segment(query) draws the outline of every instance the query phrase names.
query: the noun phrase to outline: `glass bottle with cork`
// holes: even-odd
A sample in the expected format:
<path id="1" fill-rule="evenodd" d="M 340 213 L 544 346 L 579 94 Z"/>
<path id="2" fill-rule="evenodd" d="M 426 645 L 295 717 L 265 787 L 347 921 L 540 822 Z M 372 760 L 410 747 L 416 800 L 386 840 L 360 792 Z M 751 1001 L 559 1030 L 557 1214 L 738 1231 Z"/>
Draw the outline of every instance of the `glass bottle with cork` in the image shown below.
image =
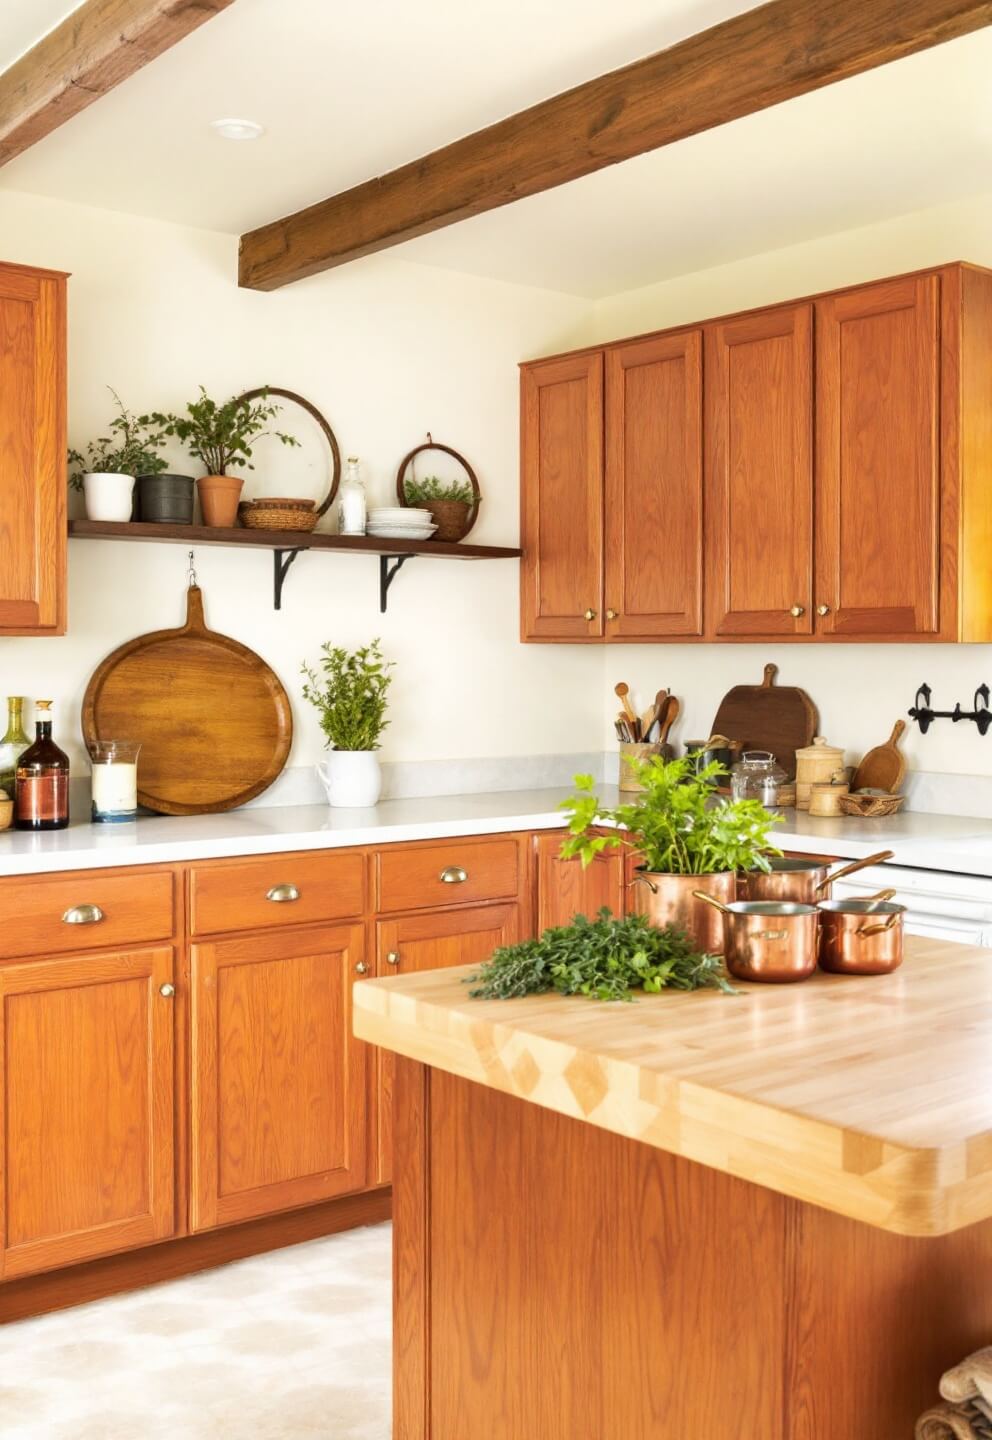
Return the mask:
<path id="1" fill-rule="evenodd" d="M 43 831 L 67 828 L 69 821 L 69 759 L 52 739 L 52 701 L 39 699 L 35 704 L 36 718 L 36 739 L 18 758 L 15 775 L 15 829 L 31 831 Z"/>
<path id="2" fill-rule="evenodd" d="M 0 742 L 0 790 L 4 790 L 10 799 L 14 799 L 14 787 L 16 767 L 19 757 L 29 746 L 31 742 L 23 727 L 23 697 L 19 696 L 7 696 L 8 720 L 7 729 Z"/>

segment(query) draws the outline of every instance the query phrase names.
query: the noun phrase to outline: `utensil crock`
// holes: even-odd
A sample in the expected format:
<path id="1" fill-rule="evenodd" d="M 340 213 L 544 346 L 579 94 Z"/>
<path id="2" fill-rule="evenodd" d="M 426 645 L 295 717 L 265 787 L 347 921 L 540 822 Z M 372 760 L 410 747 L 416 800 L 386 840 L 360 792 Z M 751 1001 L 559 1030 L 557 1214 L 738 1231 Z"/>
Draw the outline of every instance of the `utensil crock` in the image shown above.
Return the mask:
<path id="1" fill-rule="evenodd" d="M 706 953 L 718 953 L 722 950 L 723 928 L 720 913 L 699 899 L 700 892 L 724 903 L 732 901 L 736 893 L 736 875 L 733 871 L 702 875 L 677 875 L 638 869 L 630 884 L 635 887 L 632 908 L 645 915 L 653 926 L 660 928 L 673 925 L 684 930 L 697 948 Z"/>
<path id="2" fill-rule="evenodd" d="M 856 975 L 878 975 L 890 973 L 900 967 L 903 958 L 904 920 L 906 907 L 893 901 L 895 890 L 885 890 L 868 899 L 847 899 L 824 902 L 819 905 L 820 919 L 818 962 L 821 968 L 830 973 Z"/>
<path id="3" fill-rule="evenodd" d="M 808 978 L 816 969 L 819 913 L 815 905 L 776 901 L 738 901 L 723 905 L 711 895 L 698 891 L 695 897 L 721 917 L 723 936 L 722 951 L 728 972 L 739 980 L 763 983 L 794 983 Z"/>
<path id="4" fill-rule="evenodd" d="M 756 870 L 744 872 L 740 877 L 739 898 L 744 901 L 775 901 L 814 905 L 830 898 L 833 882 L 869 867 L 892 859 L 894 852 L 886 850 L 853 862 L 832 873 L 829 864 L 803 857 L 770 857 L 771 869 L 768 873 Z"/>

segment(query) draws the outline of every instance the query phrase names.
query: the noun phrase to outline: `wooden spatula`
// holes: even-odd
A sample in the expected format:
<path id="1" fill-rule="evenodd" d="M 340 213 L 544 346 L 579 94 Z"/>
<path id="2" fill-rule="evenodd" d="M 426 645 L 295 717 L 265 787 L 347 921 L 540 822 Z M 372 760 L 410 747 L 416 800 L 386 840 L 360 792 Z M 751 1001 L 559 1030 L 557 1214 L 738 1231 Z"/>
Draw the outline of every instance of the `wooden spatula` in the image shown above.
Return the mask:
<path id="1" fill-rule="evenodd" d="M 680 713 L 681 705 L 677 697 L 669 695 L 666 700 L 663 713 L 659 715 L 659 723 L 658 744 L 665 744 L 672 728 Z"/>
<path id="2" fill-rule="evenodd" d="M 897 744 L 906 727 L 904 720 L 898 720 L 895 724 L 889 739 L 885 744 L 873 748 L 863 758 L 857 768 L 851 784 L 851 790 L 876 789 L 895 795 L 900 789 L 906 774 L 906 761 Z"/>

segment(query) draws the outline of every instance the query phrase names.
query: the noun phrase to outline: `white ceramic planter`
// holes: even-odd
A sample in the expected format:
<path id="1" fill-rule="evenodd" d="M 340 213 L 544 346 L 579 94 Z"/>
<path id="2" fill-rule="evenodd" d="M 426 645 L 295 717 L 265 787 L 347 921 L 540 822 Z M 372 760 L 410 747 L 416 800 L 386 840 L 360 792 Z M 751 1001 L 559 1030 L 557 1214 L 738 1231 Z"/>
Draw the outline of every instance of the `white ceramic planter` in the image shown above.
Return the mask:
<path id="1" fill-rule="evenodd" d="M 135 477 L 127 474 L 93 472 L 82 475 L 87 520 L 103 522 L 126 522 L 131 520 Z"/>
<path id="2" fill-rule="evenodd" d="M 316 767 L 317 773 L 325 788 L 329 805 L 336 808 L 363 808 L 375 805 L 380 797 L 382 780 L 378 755 L 372 751 L 331 751 L 326 761 Z"/>

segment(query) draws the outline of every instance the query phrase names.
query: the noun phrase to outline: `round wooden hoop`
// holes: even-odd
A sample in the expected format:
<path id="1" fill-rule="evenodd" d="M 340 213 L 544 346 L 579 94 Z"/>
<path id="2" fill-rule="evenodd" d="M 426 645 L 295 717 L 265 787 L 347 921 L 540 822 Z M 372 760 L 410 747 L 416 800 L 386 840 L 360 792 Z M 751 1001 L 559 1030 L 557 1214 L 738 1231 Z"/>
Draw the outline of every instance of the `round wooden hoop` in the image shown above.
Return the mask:
<path id="1" fill-rule="evenodd" d="M 328 442 L 332 456 L 332 480 L 329 492 L 316 511 L 318 516 L 323 516 L 332 504 L 339 487 L 342 469 L 340 450 L 334 432 L 325 418 L 314 404 L 295 392 L 282 388 L 270 386 L 261 386 L 245 392 L 236 398 L 238 404 L 246 403 L 263 397 L 276 396 L 292 401 L 309 413 L 319 426 Z"/>
<path id="2" fill-rule="evenodd" d="M 477 520 L 482 496 L 477 477 L 473 468 L 469 462 L 460 452 L 449 446 L 433 441 L 429 431 L 427 442 L 414 448 L 403 458 L 397 471 L 396 492 L 401 505 L 408 506 L 404 490 L 405 473 L 409 465 L 418 454 L 432 450 L 443 452 L 455 459 L 464 468 L 471 485 L 474 499 L 470 508 L 468 522 L 462 537 L 464 539 L 474 526 Z"/>

